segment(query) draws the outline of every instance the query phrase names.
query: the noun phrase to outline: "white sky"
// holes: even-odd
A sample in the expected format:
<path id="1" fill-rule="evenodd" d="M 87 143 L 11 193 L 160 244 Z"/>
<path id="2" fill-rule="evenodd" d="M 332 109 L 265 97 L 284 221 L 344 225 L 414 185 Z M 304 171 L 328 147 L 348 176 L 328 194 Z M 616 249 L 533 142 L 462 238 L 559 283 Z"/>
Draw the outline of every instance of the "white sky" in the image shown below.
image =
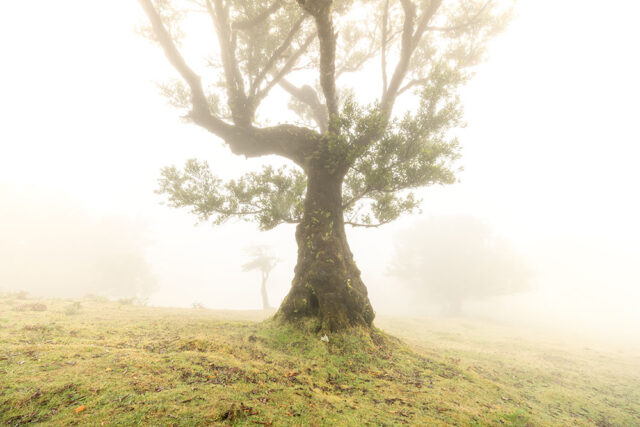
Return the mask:
<path id="1" fill-rule="evenodd" d="M 223 177 L 259 163 L 231 155 L 217 139 L 192 125 L 181 123 L 175 110 L 165 104 L 154 85 L 172 73 L 160 50 L 135 34 L 134 27 L 143 17 L 137 1 L 60 0 L 0 1 L 0 32 L 2 63 L 0 70 L 0 183 L 17 189 L 67 195 L 82 202 L 95 215 L 120 214 L 147 221 L 154 244 L 147 253 L 162 283 L 154 303 L 187 306 L 197 300 L 212 308 L 259 308 L 258 278 L 240 272 L 244 246 L 260 242 L 276 245 L 284 261 L 274 272 L 270 292 L 274 304 L 286 294 L 293 272 L 295 244 L 291 225 L 261 235 L 252 224 L 236 223 L 217 228 L 192 226 L 195 220 L 186 213 L 159 206 L 159 197 L 153 193 L 161 167 L 195 157 L 208 161 Z M 518 19 L 492 44 L 490 60 L 478 68 L 477 76 L 463 92 L 468 127 L 462 132 L 464 172 L 458 185 L 424 190 L 424 215 L 469 213 L 483 219 L 527 254 L 549 243 L 578 237 L 597 246 L 597 241 L 625 254 L 627 267 L 640 266 L 640 203 L 638 199 L 640 140 L 638 131 L 640 58 L 638 52 L 640 3 L 623 0 L 604 2 L 592 0 L 521 0 Z M 350 234 L 352 248 L 369 287 L 374 305 L 402 306 L 402 296 L 390 288 L 384 269 L 392 253 L 392 230 L 410 226 L 412 217 L 378 231 L 355 231 Z M 625 276 L 619 283 L 596 283 L 626 292 L 634 303 L 640 302 L 639 281 Z M 542 296 L 551 287 L 552 279 L 540 285 Z"/>

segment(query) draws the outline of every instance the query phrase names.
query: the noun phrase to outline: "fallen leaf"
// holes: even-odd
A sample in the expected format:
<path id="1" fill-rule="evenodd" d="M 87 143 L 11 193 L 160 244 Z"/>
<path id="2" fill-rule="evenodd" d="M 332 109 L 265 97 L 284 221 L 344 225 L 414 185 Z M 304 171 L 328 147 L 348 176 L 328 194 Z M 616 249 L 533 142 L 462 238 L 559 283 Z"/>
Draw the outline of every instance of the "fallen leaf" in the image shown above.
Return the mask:
<path id="1" fill-rule="evenodd" d="M 79 413 L 84 411 L 86 410 L 86 406 L 85 405 L 81 405 L 77 407 L 74 411 L 75 413 Z"/>

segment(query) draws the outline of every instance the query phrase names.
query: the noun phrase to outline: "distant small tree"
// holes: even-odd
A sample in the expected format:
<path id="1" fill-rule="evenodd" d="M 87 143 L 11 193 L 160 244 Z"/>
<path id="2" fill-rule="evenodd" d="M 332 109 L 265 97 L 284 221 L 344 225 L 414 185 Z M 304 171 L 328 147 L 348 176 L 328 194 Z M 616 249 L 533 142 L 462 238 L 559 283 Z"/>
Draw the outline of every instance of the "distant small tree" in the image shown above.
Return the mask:
<path id="1" fill-rule="evenodd" d="M 269 303 L 266 288 L 266 284 L 269 277 L 270 273 L 279 261 L 277 258 L 269 254 L 269 249 L 265 246 L 255 246 L 248 249 L 248 251 L 253 259 L 242 266 L 242 270 L 246 272 L 254 270 L 260 270 L 262 278 L 261 288 L 261 292 L 263 305 L 263 309 L 267 310 L 272 308 Z"/>
<path id="2" fill-rule="evenodd" d="M 408 282 L 419 300 L 431 299 L 445 305 L 449 314 L 456 315 L 462 312 L 463 301 L 510 294 L 529 289 L 529 274 L 523 259 L 512 250 L 506 240 L 495 235 L 487 225 L 470 216 L 434 217 L 397 236 L 396 242 L 396 253 L 390 269 L 390 274 Z"/>

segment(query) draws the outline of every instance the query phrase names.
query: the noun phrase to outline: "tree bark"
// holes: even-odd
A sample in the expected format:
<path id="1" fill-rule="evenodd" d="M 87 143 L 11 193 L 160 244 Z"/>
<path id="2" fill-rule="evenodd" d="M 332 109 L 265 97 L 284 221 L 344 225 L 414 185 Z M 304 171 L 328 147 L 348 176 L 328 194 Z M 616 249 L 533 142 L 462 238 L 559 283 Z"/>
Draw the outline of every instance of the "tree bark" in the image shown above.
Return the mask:
<path id="1" fill-rule="evenodd" d="M 366 287 L 363 283 L 347 242 L 344 225 L 342 202 L 342 177 L 328 171 L 323 167 L 315 167 L 308 170 L 307 190 L 302 221 L 297 225 L 296 238 L 298 246 L 298 258 L 291 290 L 281 305 L 277 316 L 289 320 L 305 317 L 317 318 L 320 322 L 320 327 L 326 331 L 334 331 L 354 326 L 371 326 L 375 314 L 368 299 Z"/>

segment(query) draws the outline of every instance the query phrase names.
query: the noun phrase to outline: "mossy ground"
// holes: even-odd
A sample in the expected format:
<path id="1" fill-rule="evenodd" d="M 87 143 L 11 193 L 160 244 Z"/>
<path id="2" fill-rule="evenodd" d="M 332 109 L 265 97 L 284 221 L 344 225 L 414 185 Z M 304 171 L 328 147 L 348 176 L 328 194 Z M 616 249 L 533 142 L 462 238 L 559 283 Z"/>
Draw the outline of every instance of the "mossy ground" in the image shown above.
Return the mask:
<path id="1" fill-rule="evenodd" d="M 303 323 L 291 327 L 264 320 L 265 313 L 139 307 L 96 299 L 78 301 L 21 299 L 15 295 L 0 295 L 0 423 L 10 425 L 37 422 L 59 425 L 319 425 L 499 425 L 640 425 L 640 360 L 638 352 L 588 348 L 555 342 L 545 337 L 518 337 L 523 331 L 471 320 L 426 321 L 382 318 L 376 322 L 404 342 L 379 331 L 356 330 L 330 336 L 327 344 L 314 331 L 314 325 Z M 46 304 L 46 311 L 31 311 L 25 304 Z"/>

